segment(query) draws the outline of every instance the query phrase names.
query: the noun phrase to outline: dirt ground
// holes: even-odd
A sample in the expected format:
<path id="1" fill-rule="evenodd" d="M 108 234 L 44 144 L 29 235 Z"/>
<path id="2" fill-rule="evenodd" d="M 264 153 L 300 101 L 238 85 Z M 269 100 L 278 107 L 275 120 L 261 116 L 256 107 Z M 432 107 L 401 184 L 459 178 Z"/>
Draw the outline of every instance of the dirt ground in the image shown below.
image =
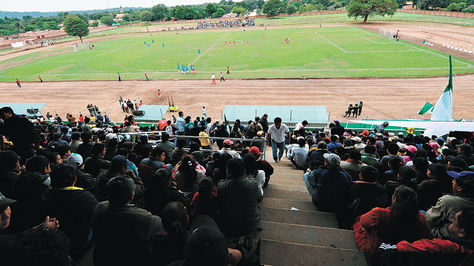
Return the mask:
<path id="1" fill-rule="evenodd" d="M 113 121 L 123 121 L 124 115 L 118 103 L 118 98 L 143 100 L 144 104 L 167 104 L 166 100 L 159 103 L 157 96 L 157 89 L 161 90 L 164 98 L 172 97 L 176 105 L 188 115 L 195 116 L 201 115 L 202 106 L 206 106 L 208 115 L 219 121 L 225 105 L 323 105 L 327 107 L 331 119 L 348 120 L 342 116 L 349 103 L 364 102 L 362 118 L 385 119 L 429 118 L 429 115 L 421 116 L 416 114 L 427 100 L 434 104 L 448 83 L 446 76 L 437 78 L 393 79 L 325 79 L 303 80 L 229 80 L 212 86 L 208 80 L 123 81 L 102 81 L 23 83 L 20 89 L 13 83 L 0 83 L 0 102 L 30 102 L 47 103 L 42 114 L 58 112 L 62 117 L 68 112 L 78 115 L 80 111 L 86 113 L 86 105 L 90 103 L 94 104 L 107 113 Z M 473 119 L 472 104 L 474 97 L 474 75 L 454 76 L 454 103 L 453 114 L 455 118 Z"/>

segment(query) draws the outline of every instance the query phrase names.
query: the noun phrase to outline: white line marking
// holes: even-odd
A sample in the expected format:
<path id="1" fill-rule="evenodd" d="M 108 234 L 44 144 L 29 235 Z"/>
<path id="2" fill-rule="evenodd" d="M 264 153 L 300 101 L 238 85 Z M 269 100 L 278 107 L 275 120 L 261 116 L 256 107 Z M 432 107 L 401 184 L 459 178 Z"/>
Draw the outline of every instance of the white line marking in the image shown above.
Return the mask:
<path id="1" fill-rule="evenodd" d="M 230 34 L 230 32 L 226 32 L 228 33 L 226 34 L 222 37 L 217 40 L 208 48 L 200 55 L 199 55 L 190 63 L 188 64 L 193 65 L 195 65 L 193 64 L 199 60 L 199 59 L 205 55 L 211 50 L 212 50 L 213 47 L 217 45 L 218 41 L 219 42 Z"/>
<path id="2" fill-rule="evenodd" d="M 340 47 L 325 37 L 317 32 L 314 33 L 316 34 L 324 39 L 330 43 L 334 46 L 342 51 L 342 52 L 347 53 L 349 53 L 346 50 Z"/>

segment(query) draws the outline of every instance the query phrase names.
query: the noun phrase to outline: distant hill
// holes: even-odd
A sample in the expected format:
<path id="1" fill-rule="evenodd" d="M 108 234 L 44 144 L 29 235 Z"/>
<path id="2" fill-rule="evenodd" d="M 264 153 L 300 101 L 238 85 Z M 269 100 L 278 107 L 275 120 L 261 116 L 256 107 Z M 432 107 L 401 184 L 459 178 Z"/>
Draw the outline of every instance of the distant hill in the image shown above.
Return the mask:
<path id="1" fill-rule="evenodd" d="M 82 14 L 86 13 L 89 14 L 103 12 L 107 11 L 108 12 L 115 12 L 121 10 L 118 8 L 110 8 L 108 9 L 97 9 L 93 10 L 73 11 L 65 11 L 43 12 L 19 12 L 1 11 L 0 9 L 0 18 L 9 17 L 11 17 L 22 18 L 23 16 L 42 17 L 54 16 L 58 14 L 63 12 L 67 12 L 71 14 Z M 139 10 L 144 8 L 136 7 L 124 7 L 124 10 Z"/>

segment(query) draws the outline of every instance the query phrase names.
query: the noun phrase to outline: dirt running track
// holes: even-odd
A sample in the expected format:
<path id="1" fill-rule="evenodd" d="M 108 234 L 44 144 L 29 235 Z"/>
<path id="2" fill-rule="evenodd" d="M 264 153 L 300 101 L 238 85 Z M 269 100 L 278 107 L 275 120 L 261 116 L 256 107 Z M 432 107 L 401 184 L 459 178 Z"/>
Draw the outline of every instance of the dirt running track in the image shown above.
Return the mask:
<path id="1" fill-rule="evenodd" d="M 86 105 L 90 103 L 97 105 L 101 110 L 106 111 L 113 121 L 122 121 L 124 116 L 118 104 L 118 98 L 143 100 L 145 104 L 159 104 L 156 93 L 157 89 L 161 90 L 164 97 L 173 97 L 176 105 L 187 114 L 194 117 L 200 115 L 202 106 L 206 106 L 208 115 L 216 119 L 220 118 L 225 105 L 326 105 L 332 119 L 347 120 L 342 116 L 348 104 L 362 100 L 364 104 L 362 118 L 385 119 L 430 118 L 428 115 L 422 116 L 416 114 L 427 100 L 434 104 L 446 86 L 448 81 L 446 77 L 438 78 L 392 79 L 326 79 L 304 80 L 230 80 L 211 86 L 209 80 L 121 81 L 103 81 L 24 83 L 20 89 L 14 83 L 0 83 L 0 102 L 38 102 L 47 103 L 42 114 L 58 112 L 63 118 L 67 111 L 77 115 L 81 112 L 86 113 Z M 474 99 L 474 75 L 454 76 L 454 101 L 453 116 L 470 120 L 474 118 L 472 103 Z"/>

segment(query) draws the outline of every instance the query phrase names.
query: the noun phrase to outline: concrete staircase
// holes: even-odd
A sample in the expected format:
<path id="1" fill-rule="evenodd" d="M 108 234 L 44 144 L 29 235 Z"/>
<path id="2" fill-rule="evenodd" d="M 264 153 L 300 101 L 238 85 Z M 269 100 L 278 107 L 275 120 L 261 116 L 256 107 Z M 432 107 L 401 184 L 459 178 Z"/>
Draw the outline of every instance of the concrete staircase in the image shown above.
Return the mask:
<path id="1" fill-rule="evenodd" d="M 297 169 L 284 157 L 279 163 L 271 163 L 275 170 L 265 191 L 262 207 L 263 228 L 261 250 L 261 263 L 267 265 L 289 266 L 300 265 L 367 265 L 364 255 L 358 249 L 354 240 L 352 231 L 338 229 L 335 213 L 319 212 L 312 203 L 303 180 L 303 172 Z M 267 153 L 267 159 L 272 162 L 270 148 Z"/>

